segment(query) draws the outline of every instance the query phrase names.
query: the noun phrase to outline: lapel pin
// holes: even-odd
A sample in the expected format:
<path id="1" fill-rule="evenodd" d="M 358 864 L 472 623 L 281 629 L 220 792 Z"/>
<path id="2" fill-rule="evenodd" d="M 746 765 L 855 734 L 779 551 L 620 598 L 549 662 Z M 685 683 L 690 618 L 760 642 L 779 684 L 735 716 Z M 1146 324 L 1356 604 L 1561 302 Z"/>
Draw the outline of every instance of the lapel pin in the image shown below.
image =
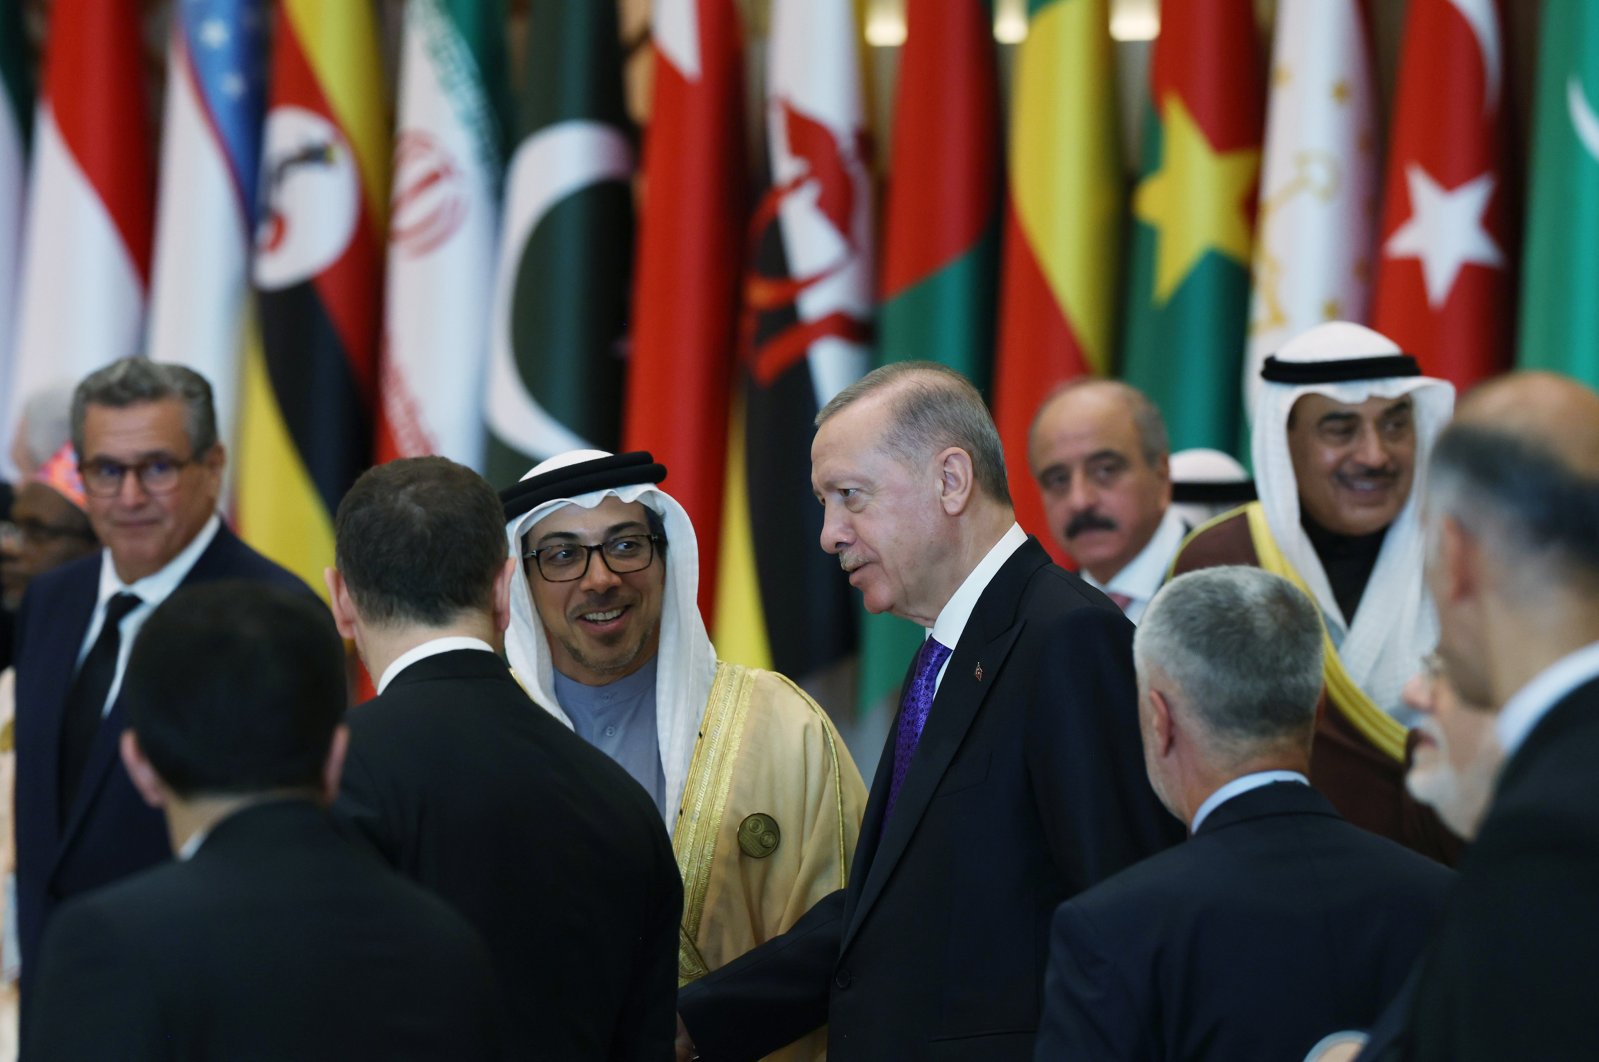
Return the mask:
<path id="1" fill-rule="evenodd" d="M 977 681 L 981 682 L 983 678 L 983 670 L 979 661 L 974 670 L 974 677 Z"/>

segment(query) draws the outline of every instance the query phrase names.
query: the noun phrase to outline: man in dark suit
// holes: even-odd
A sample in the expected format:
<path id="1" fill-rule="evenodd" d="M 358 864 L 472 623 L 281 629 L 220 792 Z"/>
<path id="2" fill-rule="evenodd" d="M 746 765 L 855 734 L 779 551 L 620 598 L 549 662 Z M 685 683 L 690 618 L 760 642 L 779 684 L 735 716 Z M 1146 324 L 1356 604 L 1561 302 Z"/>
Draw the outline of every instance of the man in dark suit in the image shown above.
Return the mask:
<path id="1" fill-rule="evenodd" d="M 1155 597 L 1134 639 L 1145 760 L 1154 790 L 1194 834 L 1188 842 L 1135 866 L 1062 905 L 1055 917 L 1037 1059 L 1170 1060 L 1297 1059 L 1334 1030 L 1370 1023 L 1401 984 L 1436 920 L 1452 873 L 1418 854 L 1346 822 L 1306 780 L 1322 678 L 1323 628 L 1313 602 L 1289 582 L 1255 567 L 1218 567 L 1179 577 Z"/>
<path id="2" fill-rule="evenodd" d="M 501 504 L 494 490 L 471 470 L 437 457 L 396 461 L 365 472 L 342 501 L 336 519 L 336 568 L 327 574 L 335 619 L 377 681 L 378 697 L 351 712 L 352 745 L 335 813 L 390 864 L 446 899 L 478 927 L 490 945 L 505 1002 L 508 1054 L 517 1058 L 658 1059 L 671 1052 L 682 885 L 670 845 L 652 798 L 619 766 L 532 702 L 498 654 L 508 620 L 513 559 L 508 559 Z"/>
<path id="3" fill-rule="evenodd" d="M 1153 799 L 1139 761 L 1130 648 L 1132 626 L 1104 596 L 1054 565 L 1014 522 L 998 435 L 980 396 L 961 375 L 930 363 L 900 363 L 877 370 L 842 392 L 821 412 L 812 451 L 812 486 L 825 511 L 822 547 L 836 556 L 871 612 L 890 611 L 931 629 L 914 663 L 871 791 L 848 887 L 819 902 L 789 931 L 681 991 L 679 1053 L 711 1060 L 758 1057 L 827 1021 L 830 1059 L 966 1058 L 992 1060 L 1031 1058 L 1037 1025 L 1049 918 L 1057 903 L 1179 838 L 1180 826 Z"/>
<path id="4" fill-rule="evenodd" d="M 145 623 L 132 654 L 121 702 L 130 727 L 119 743 L 128 775 L 143 798 L 163 812 L 178 859 L 64 904 L 43 939 L 27 1031 L 26 1056 L 36 1059 L 488 1059 L 498 1057 L 496 989 L 487 949 L 461 915 L 342 839 L 323 808 L 335 793 L 346 744 L 344 653 L 325 609 L 307 594 L 255 583 L 224 581 L 180 590 Z"/>
<path id="5" fill-rule="evenodd" d="M 17 895 L 24 1001 L 30 980 L 29 965 L 51 912 L 60 901 L 171 857 L 161 816 L 140 799 L 117 757 L 117 740 L 126 723 L 118 694 L 128 649 L 146 617 L 179 586 L 227 578 L 275 583 L 310 593 L 298 579 L 240 543 L 215 514 L 226 456 L 217 436 L 210 385 L 184 367 L 129 357 L 97 371 L 77 385 L 71 421 L 90 521 L 104 549 L 33 580 L 19 611 L 16 645 L 16 787 Z"/>
<path id="6" fill-rule="evenodd" d="M 1471 393 L 1438 444 L 1426 492 L 1427 582 L 1439 608 L 1442 667 L 1465 703 L 1498 707 L 1493 733 L 1506 762 L 1438 935 L 1422 960 L 1409 1021 L 1384 1056 L 1411 1059 L 1593 1058 L 1592 1002 L 1599 997 L 1599 902 L 1599 584 L 1599 395 L 1565 377 L 1531 372 L 1504 377 Z"/>

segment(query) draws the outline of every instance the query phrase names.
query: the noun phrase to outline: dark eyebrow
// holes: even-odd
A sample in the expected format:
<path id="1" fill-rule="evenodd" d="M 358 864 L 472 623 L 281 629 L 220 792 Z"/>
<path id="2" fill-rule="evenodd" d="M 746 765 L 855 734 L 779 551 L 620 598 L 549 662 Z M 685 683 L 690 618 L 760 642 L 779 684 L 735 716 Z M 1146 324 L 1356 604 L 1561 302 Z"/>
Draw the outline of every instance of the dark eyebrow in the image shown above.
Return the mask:
<path id="1" fill-rule="evenodd" d="M 1331 411 L 1318 418 L 1317 426 L 1326 426 L 1336 423 L 1343 424 L 1359 421 L 1359 415 L 1353 412 L 1341 411 Z"/>

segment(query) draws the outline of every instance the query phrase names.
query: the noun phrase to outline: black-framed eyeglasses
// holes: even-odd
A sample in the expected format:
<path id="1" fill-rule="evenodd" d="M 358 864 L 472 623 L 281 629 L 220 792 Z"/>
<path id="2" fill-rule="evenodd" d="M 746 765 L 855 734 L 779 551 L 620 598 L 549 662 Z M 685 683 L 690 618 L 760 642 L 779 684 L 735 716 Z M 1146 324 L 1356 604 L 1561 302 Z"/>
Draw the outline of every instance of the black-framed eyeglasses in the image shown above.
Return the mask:
<path id="1" fill-rule="evenodd" d="M 120 490 L 127 474 L 133 472 L 144 491 L 154 494 L 166 494 L 176 489 L 183 469 L 198 462 L 193 458 L 181 459 L 164 455 L 159 455 L 128 464 L 106 459 L 94 459 L 81 463 L 79 469 L 86 493 L 98 497 L 114 497 Z"/>
<path id="2" fill-rule="evenodd" d="M 640 571 L 650 566 L 653 561 L 657 545 L 665 543 L 665 535 L 657 533 L 618 536 L 594 546 L 575 542 L 561 542 L 522 553 L 523 560 L 534 560 L 540 574 L 548 582 L 562 582 L 580 580 L 587 573 L 593 553 L 599 552 L 605 565 L 612 573 L 620 575 Z"/>
<path id="3" fill-rule="evenodd" d="M 48 524 L 37 520 L 25 519 L 17 522 L 0 521 L 0 543 L 14 544 L 18 548 L 24 545 L 40 546 L 52 542 L 69 539 L 94 540 L 93 531 L 84 528 L 70 527 Z"/>

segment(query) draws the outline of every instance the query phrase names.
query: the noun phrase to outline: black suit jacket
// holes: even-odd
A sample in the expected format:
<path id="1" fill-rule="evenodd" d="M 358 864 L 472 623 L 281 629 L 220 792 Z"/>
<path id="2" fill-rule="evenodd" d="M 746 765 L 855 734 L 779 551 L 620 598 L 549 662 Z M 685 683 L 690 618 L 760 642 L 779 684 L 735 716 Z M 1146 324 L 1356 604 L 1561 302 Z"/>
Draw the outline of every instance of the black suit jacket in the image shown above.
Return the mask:
<path id="1" fill-rule="evenodd" d="M 1425 958 L 1402 1057 L 1418 1059 L 1592 1059 L 1599 1051 L 1593 1008 L 1599 997 L 1599 745 L 1599 680 L 1573 691 L 1546 714 L 1507 763 L 1478 836 L 1460 867 L 1460 880 L 1437 937 Z"/>
<path id="2" fill-rule="evenodd" d="M 457 913 L 339 837 L 323 810 L 304 800 L 286 800 L 243 809 L 219 823 L 191 860 L 156 867 L 63 906 L 45 936 L 27 1033 L 26 1056 L 33 1062 L 57 1059 L 329 1059 L 490 1059 L 497 1051 L 495 984 L 484 943 Z"/>
<path id="3" fill-rule="evenodd" d="M 118 694 L 96 735 L 63 830 L 58 810 L 58 770 L 64 705 L 76 670 L 77 656 L 96 604 L 102 560 L 98 552 L 42 575 L 31 583 L 19 612 L 16 659 L 16 811 L 17 899 L 24 996 L 30 980 L 30 966 L 46 923 L 58 902 L 171 858 L 170 844 L 163 814 L 147 805 L 132 786 L 119 757 L 118 745 L 127 720 Z M 309 591 L 298 577 L 254 552 L 223 525 L 180 585 L 186 586 L 222 579 L 250 579 Z"/>
<path id="4" fill-rule="evenodd" d="M 1453 874 L 1433 861 L 1344 821 L 1320 793 L 1303 784 L 1279 782 L 1243 793 L 1216 807 L 1189 842 L 1143 862 L 1061 906 L 1054 919 L 1044 1025 L 1039 1037 L 1036 1059 L 1185 1060 L 1299 1059 L 1329 1032 L 1368 1026 L 1407 976 L 1438 916 Z"/>
<path id="5" fill-rule="evenodd" d="M 499 656 L 479 650 L 459 650 L 428 657 L 405 668 L 378 697 L 350 713 L 351 746 L 335 813 L 391 865 L 447 900 L 484 934 L 509 1008 L 506 1021 L 508 1054 L 515 1057 L 561 1059 L 663 1059 L 671 1055 L 682 886 L 670 843 L 652 798 L 619 766 L 531 702 Z"/>
<path id="6" fill-rule="evenodd" d="M 947 666 L 890 821 L 882 823 L 897 727 L 891 727 L 883 762 L 874 779 L 848 887 L 816 904 L 790 931 L 682 990 L 679 1009 L 705 1060 L 756 1058 L 827 1021 L 831 1062 L 859 1059 L 1030 1059 L 1039 1016 L 1049 919 L 1059 902 L 1183 836 L 1181 826 L 1157 803 L 1144 774 L 1136 718 L 1130 623 L 1109 600 L 1054 564 L 1031 538 L 1006 561 L 980 596 Z"/>

